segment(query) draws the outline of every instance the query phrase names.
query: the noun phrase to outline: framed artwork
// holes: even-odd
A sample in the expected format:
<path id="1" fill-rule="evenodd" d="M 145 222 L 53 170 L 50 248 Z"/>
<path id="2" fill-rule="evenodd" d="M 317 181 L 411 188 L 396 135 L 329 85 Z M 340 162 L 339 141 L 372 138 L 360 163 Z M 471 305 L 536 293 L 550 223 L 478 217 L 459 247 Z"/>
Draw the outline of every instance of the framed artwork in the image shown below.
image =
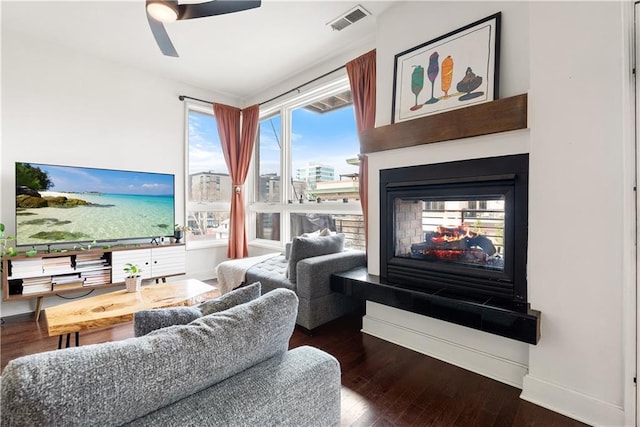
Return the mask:
<path id="1" fill-rule="evenodd" d="M 492 15 L 422 44 L 395 55 L 394 64 L 394 82 L 392 102 L 392 123 L 400 122 L 494 100 L 498 98 L 499 53 L 501 12 Z"/>

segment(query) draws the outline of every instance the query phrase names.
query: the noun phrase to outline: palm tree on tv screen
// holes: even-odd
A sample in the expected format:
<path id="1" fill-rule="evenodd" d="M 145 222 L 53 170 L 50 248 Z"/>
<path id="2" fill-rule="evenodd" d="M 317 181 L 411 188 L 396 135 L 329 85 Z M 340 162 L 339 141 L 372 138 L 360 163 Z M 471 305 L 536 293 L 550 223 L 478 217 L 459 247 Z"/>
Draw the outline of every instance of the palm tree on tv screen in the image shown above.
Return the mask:
<path id="1" fill-rule="evenodd" d="M 16 186 L 26 186 L 34 190 L 46 190 L 52 187 L 53 183 L 50 179 L 48 173 L 37 167 L 34 167 L 27 163 L 16 163 Z"/>

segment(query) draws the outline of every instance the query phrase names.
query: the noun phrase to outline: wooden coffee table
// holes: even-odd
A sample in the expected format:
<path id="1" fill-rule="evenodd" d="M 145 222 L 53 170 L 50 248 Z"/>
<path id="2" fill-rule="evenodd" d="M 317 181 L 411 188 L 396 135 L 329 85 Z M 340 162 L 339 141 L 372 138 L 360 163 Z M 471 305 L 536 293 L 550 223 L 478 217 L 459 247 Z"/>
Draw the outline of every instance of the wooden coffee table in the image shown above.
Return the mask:
<path id="1" fill-rule="evenodd" d="M 213 298 L 216 288 L 194 279 L 187 280 L 146 285 L 138 292 L 129 293 L 125 290 L 115 291 L 62 304 L 44 309 L 49 336 L 60 336 L 58 349 L 62 347 L 62 338 L 66 333 L 67 337 L 66 347 L 70 347 L 70 334 L 75 332 L 76 346 L 79 345 L 79 331 L 104 327 L 132 321 L 135 313 L 142 310 L 178 306 L 186 306 L 203 301 L 206 294 L 210 293 Z"/>

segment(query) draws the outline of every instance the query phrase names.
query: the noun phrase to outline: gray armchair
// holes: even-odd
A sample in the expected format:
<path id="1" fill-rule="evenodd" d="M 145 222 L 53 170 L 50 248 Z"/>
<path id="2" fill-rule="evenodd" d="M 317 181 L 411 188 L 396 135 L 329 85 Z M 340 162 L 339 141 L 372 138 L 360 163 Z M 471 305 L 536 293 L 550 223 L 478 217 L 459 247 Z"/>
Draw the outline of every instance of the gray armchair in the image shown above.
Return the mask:
<path id="1" fill-rule="evenodd" d="M 366 265 L 365 252 L 357 250 L 344 250 L 344 235 L 337 234 L 332 236 L 314 237 L 297 237 L 293 239 L 290 251 L 286 250 L 284 255 L 277 256 L 250 267 L 246 273 L 246 283 L 261 282 L 263 294 L 277 288 L 286 288 L 294 291 L 299 296 L 299 306 L 296 323 L 307 331 L 311 331 L 323 324 L 359 309 L 363 302 L 341 294 L 332 292 L 330 286 L 331 274 Z"/>

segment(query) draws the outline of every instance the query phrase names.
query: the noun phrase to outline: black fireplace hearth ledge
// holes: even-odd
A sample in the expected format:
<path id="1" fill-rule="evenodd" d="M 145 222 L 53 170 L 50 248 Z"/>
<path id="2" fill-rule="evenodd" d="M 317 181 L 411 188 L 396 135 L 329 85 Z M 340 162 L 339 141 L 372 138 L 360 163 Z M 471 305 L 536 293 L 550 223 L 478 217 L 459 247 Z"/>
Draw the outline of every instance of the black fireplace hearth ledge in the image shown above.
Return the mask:
<path id="1" fill-rule="evenodd" d="M 357 298 L 371 301 L 475 329 L 534 345 L 540 340 L 540 312 L 529 308 L 529 304 L 495 301 L 490 298 L 479 300 L 464 298 L 442 291 L 428 291 L 412 289 L 408 287 L 387 284 L 381 277 L 368 274 L 366 266 L 331 275 L 331 289 L 336 292 Z"/>

